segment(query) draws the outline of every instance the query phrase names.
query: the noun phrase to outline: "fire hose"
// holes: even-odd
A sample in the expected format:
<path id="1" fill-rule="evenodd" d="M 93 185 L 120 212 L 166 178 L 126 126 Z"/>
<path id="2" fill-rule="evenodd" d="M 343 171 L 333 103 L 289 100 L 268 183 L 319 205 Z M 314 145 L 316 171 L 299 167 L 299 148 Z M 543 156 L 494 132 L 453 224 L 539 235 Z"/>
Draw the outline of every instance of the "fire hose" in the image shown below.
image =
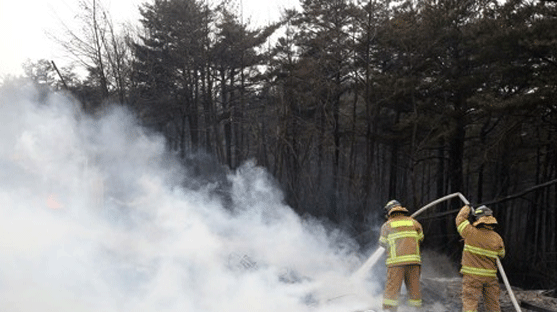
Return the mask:
<path id="1" fill-rule="evenodd" d="M 375 264 L 379 259 L 385 250 L 385 248 L 380 246 L 366 261 L 352 276 L 352 279 L 360 279 L 364 277 L 364 274 L 368 272 Z M 496 257 L 496 260 L 499 271 L 512 302 L 514 307 L 517 312 L 522 312 L 513 292 L 502 265 L 500 259 Z M 411 217 L 415 217 L 431 207 L 439 203 L 455 197 L 459 197 L 464 204 L 469 205 L 469 201 L 460 193 L 458 192 L 443 197 L 436 200 L 422 207 L 412 214 Z"/>

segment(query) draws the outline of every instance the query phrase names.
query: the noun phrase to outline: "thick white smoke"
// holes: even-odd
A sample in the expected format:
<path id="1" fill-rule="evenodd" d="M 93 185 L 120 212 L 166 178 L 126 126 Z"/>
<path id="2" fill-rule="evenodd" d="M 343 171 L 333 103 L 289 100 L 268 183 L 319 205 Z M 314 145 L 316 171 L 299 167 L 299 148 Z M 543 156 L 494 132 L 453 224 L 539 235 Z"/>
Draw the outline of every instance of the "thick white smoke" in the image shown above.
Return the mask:
<path id="1" fill-rule="evenodd" d="M 166 152 L 163 138 L 140 127 L 127 111 L 116 107 L 96 119 L 77 113 L 74 103 L 64 96 L 53 94 L 39 104 L 37 92 L 30 88 L 8 92 L 6 87 L 0 94 L 0 310 L 4 312 L 59 311 L 159 311 L 267 311 L 352 311 L 378 306 L 381 300 L 370 295 L 376 287 L 370 280 L 356 285 L 348 279 L 361 263 L 355 252 L 355 245 L 338 231 L 327 231 L 317 220 L 302 219 L 283 203 L 283 196 L 265 170 L 248 162 L 235 172 L 227 173 L 225 186 L 218 180 L 208 183 L 198 183 L 196 188 L 184 187 L 193 176 Z M 217 194 L 220 187 L 230 197 L 224 201 Z"/>

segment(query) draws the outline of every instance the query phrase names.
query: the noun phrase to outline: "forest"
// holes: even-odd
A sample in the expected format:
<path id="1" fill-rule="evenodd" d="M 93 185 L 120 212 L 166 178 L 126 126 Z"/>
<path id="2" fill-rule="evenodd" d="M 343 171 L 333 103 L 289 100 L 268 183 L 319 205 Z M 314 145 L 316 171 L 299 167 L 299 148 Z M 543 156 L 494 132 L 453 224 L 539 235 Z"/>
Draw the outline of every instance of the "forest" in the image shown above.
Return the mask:
<path id="1" fill-rule="evenodd" d="M 460 191 L 474 205 L 485 204 L 492 208 L 508 251 L 503 263 L 511 283 L 519 287 L 557 289 L 557 1 L 553 0 L 416 0 L 302 0 L 298 9 L 284 9 L 278 22 L 259 27 L 244 19 L 236 2 L 211 3 L 200 0 L 148 0 L 138 8 L 141 18 L 137 24 L 119 28 L 99 0 L 81 0 L 80 29 L 70 29 L 56 40 L 75 58 L 77 66 L 56 67 L 55 60 L 36 60 L 24 64 L 26 77 L 45 90 L 67 91 L 78 100 L 86 114 L 101 114 L 108 105 L 122 105 L 131 109 L 144 126 L 165 136 L 168 149 L 186 161 L 203 156 L 232 171 L 249 160 L 269 170 L 284 192 L 285 201 L 300 215 L 314 217 L 348 232 L 365 249 L 376 244 L 380 224 L 385 221 L 383 207 L 388 200 L 397 199 L 412 211 L 446 195 Z M 425 247 L 446 254 L 458 264 L 461 245 L 453 220 L 462 203 L 455 200 L 443 203 L 418 217 L 425 229 Z M 3 89 L 18 79 L 14 78 L 2 81 Z M 80 77 L 78 68 L 86 73 Z"/>

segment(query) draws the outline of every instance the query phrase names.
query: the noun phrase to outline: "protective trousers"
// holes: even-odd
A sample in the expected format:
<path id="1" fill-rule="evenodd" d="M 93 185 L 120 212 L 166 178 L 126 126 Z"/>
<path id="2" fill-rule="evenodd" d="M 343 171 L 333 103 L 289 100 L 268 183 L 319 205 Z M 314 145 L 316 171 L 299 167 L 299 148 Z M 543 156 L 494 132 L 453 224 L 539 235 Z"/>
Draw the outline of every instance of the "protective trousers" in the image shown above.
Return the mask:
<path id="1" fill-rule="evenodd" d="M 404 280 L 408 295 L 407 305 L 414 307 L 421 307 L 422 303 L 420 287 L 420 281 L 421 265 L 404 265 L 400 266 L 387 267 L 387 277 L 383 299 L 383 310 L 392 311 L 396 311 L 399 304 L 398 298 L 400 293 L 402 282 Z"/>
<path id="2" fill-rule="evenodd" d="M 498 281 L 496 277 L 487 277 L 472 275 L 463 275 L 462 288 L 462 299 L 463 307 L 462 311 L 469 312 L 476 312 L 478 307 L 479 302 L 482 295 L 484 300 L 485 308 L 487 312 L 501 312 L 500 308 L 499 299 L 500 289 Z"/>

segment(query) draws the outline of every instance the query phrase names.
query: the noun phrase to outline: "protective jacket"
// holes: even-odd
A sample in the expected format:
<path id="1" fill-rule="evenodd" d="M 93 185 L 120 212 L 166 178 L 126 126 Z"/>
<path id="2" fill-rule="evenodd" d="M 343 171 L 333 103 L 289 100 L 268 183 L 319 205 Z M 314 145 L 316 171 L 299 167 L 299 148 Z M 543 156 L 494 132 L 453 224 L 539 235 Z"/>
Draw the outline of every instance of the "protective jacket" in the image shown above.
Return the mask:
<path id="1" fill-rule="evenodd" d="M 420 248 L 419 244 L 423 241 L 424 237 L 422 227 L 420 223 L 411 217 L 397 214 L 397 215 L 392 216 L 383 224 L 379 241 L 380 245 L 386 249 L 387 255 L 386 263 L 387 267 L 416 264 L 421 264 Z"/>
<path id="2" fill-rule="evenodd" d="M 468 220 L 468 216 L 470 212 L 470 206 L 466 205 L 460 211 L 456 218 L 456 222 L 457 230 L 464 240 L 464 246 L 461 263 L 462 267 L 460 273 L 467 275 L 472 275 L 488 277 L 496 277 L 497 271 L 497 266 L 496 261 L 497 257 L 504 257 L 505 253 L 504 243 L 500 235 L 491 229 L 477 228 L 470 224 Z"/>

